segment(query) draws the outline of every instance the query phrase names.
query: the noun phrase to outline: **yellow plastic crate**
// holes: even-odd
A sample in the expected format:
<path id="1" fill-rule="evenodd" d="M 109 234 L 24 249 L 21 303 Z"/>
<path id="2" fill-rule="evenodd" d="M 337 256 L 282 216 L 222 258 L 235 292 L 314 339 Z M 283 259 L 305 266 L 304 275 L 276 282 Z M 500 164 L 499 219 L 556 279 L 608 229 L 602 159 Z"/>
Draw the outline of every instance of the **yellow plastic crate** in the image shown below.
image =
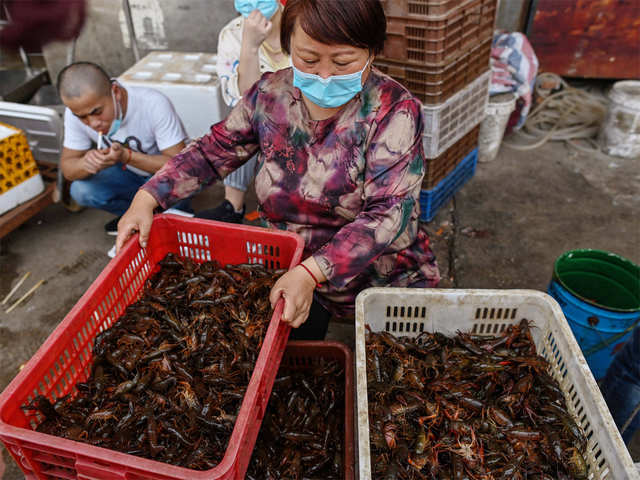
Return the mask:
<path id="1" fill-rule="evenodd" d="M 40 194 L 44 189 L 44 184 L 25 135 L 21 130 L 0 122 L 0 215 Z"/>

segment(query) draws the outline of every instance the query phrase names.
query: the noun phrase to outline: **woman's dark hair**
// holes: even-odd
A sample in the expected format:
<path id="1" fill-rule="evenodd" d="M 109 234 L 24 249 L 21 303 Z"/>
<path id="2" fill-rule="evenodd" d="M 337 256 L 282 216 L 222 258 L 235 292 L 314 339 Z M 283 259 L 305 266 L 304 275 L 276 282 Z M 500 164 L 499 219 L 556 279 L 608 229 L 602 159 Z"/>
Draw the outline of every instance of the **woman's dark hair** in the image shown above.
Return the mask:
<path id="1" fill-rule="evenodd" d="M 386 36 L 386 18 L 380 0 L 287 0 L 284 10 L 281 23 L 281 44 L 284 51 L 290 55 L 290 41 L 297 20 L 301 27 L 309 36 L 318 41 L 329 45 L 344 44 L 367 49 L 377 54 L 382 51 Z"/>

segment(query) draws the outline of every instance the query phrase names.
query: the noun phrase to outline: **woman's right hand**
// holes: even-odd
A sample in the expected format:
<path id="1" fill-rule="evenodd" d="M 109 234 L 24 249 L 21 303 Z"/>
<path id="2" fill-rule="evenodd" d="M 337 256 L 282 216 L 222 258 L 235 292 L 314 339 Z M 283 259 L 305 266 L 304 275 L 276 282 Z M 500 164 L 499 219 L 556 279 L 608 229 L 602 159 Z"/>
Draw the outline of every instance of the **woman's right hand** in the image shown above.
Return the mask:
<path id="1" fill-rule="evenodd" d="M 273 26 L 272 22 L 265 17 L 258 9 L 256 9 L 250 13 L 244 22 L 243 33 L 243 42 L 245 42 L 248 47 L 257 51 L 263 42 L 272 30 Z"/>
<path id="2" fill-rule="evenodd" d="M 118 254 L 127 241 L 135 232 L 139 232 L 139 243 L 142 248 L 146 247 L 153 218 L 153 211 L 159 205 L 153 196 L 144 190 L 139 190 L 135 196 L 129 208 L 121 218 L 118 223 L 118 231 L 116 241 L 116 254 Z"/>

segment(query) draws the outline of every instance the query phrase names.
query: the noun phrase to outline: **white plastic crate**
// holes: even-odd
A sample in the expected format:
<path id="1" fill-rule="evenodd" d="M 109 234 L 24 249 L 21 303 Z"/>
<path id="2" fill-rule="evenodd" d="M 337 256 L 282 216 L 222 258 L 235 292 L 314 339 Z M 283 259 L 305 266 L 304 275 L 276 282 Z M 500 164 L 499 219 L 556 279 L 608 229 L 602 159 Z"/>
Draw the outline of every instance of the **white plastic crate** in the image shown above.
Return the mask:
<path id="1" fill-rule="evenodd" d="M 423 105 L 422 110 L 424 122 L 423 142 L 426 159 L 436 158 L 483 120 L 488 99 L 489 86 L 491 71 L 487 71 L 462 90 L 441 104 L 435 105 Z"/>
<path id="2" fill-rule="evenodd" d="M 0 102 L 0 121 L 16 127 L 25 133 L 31 150 L 36 160 L 41 162 L 58 163 L 62 151 L 63 123 L 61 116 L 55 110 L 45 107 L 8 102 Z"/>
<path id="3" fill-rule="evenodd" d="M 209 53 L 189 52 L 155 51 L 150 53 L 117 78 L 124 85 L 149 87 L 160 91 L 170 99 L 183 123 L 189 137 L 195 139 L 208 132 L 211 126 L 225 118 L 229 110 L 222 98 L 217 71 L 217 55 Z"/>
<path id="4" fill-rule="evenodd" d="M 494 335 L 504 331 L 508 325 L 527 319 L 535 325 L 531 331 L 538 353 L 549 361 L 552 375 L 558 382 L 565 396 L 569 410 L 584 431 L 588 440 L 585 459 L 589 466 L 589 480 L 640 480 L 639 475 L 617 429 L 583 355 L 558 304 L 547 294 L 531 290 L 507 290 L 370 288 L 359 294 L 356 300 L 356 367 L 359 480 L 371 480 L 365 338 L 365 323 L 374 331 L 387 331 L 399 336 L 415 337 L 423 331 L 437 331 L 452 336 L 459 330 L 481 335 Z"/>

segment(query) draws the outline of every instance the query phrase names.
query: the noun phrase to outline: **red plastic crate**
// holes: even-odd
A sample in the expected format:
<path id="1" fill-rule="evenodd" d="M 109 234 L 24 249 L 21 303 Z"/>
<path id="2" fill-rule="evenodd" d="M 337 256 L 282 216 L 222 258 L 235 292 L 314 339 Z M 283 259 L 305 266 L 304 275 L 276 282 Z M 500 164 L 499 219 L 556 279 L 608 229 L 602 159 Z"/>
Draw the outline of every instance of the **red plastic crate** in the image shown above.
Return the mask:
<path id="1" fill-rule="evenodd" d="M 327 341 L 290 341 L 286 346 L 280 369 L 285 370 L 310 370 L 322 360 L 335 360 L 344 367 L 345 405 L 344 432 L 344 480 L 353 480 L 355 476 L 355 450 L 354 427 L 354 367 L 353 354 L 347 346 L 339 342 Z"/>
<path id="2" fill-rule="evenodd" d="M 382 53 L 377 57 L 381 60 L 400 62 L 415 66 L 422 67 L 450 61 L 492 37 L 496 11 L 496 0 L 469 0 L 443 16 L 418 19 L 411 17 L 401 17 L 387 16 L 387 36 Z"/>
<path id="3" fill-rule="evenodd" d="M 28 479 L 99 479 L 110 480 L 243 479 L 291 327 L 280 321 L 282 305 L 278 305 L 273 314 L 224 457 L 215 468 L 205 471 L 196 471 L 48 435 L 36 432 L 37 416 L 25 414 L 20 407 L 29 403 L 36 395 L 41 394 L 52 400 L 76 391 L 75 384 L 86 380 L 90 373 L 93 343 L 96 335 L 112 325 L 129 305 L 139 297 L 146 279 L 158 270 L 157 263 L 169 252 L 201 262 L 215 259 L 223 264 L 260 263 L 269 268 L 290 268 L 300 262 L 304 244 L 300 237 L 292 233 L 168 215 L 158 215 L 154 220 L 147 248 L 141 250 L 136 236 L 128 242 L 122 252 L 109 263 L 65 318 L 0 396 L 0 438 Z"/>

